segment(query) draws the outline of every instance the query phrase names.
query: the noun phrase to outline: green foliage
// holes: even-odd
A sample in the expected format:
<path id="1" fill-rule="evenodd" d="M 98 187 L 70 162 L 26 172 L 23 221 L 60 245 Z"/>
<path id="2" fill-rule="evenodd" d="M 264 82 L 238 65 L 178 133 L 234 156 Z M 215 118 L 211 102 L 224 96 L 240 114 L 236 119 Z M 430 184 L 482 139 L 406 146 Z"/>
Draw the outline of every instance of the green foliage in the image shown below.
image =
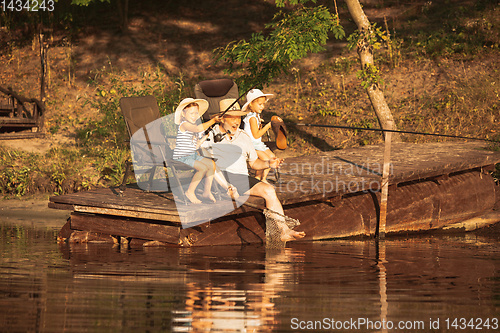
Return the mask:
<path id="1" fill-rule="evenodd" d="M 30 175 L 31 169 L 28 167 L 25 166 L 17 168 L 6 168 L 0 172 L 0 183 L 2 186 L 2 192 L 12 193 L 17 196 L 21 196 L 25 195 L 28 191 L 28 187 L 30 183 Z"/>
<path id="2" fill-rule="evenodd" d="M 66 178 L 66 176 L 64 172 L 60 170 L 56 170 L 52 173 L 51 178 L 51 179 L 56 185 L 56 191 L 53 193 L 59 195 L 63 194 L 63 190 L 62 185 L 64 181 Z"/>
<path id="3" fill-rule="evenodd" d="M 323 5 L 311 8 L 301 7 L 289 13 L 280 12 L 275 15 L 271 23 L 266 25 L 266 29 L 271 29 L 270 34 L 266 37 L 260 32 L 252 35 L 249 41 L 244 40 L 229 43 L 226 47 L 216 49 L 216 62 L 223 61 L 227 64 L 226 73 L 233 74 L 238 77 L 237 82 L 244 90 L 255 85 L 268 85 L 272 79 L 283 73 L 287 73 L 293 61 L 306 57 L 309 52 L 317 53 L 323 51 L 329 33 L 333 33 L 336 39 L 342 39 L 345 35 L 343 28 L 337 24 L 336 16 L 331 14 Z"/>
<path id="4" fill-rule="evenodd" d="M 492 175 L 497 185 L 500 185 L 500 163 L 498 164 L 496 164 L 496 166 L 495 170 Z"/>
<path id="5" fill-rule="evenodd" d="M 110 3 L 110 0 L 72 0 L 71 4 L 74 5 L 84 6 L 88 6 L 90 3 L 99 1 L 101 2 L 105 2 Z"/>
<path id="6" fill-rule="evenodd" d="M 349 35 L 347 39 L 348 43 L 347 47 L 350 51 L 356 46 L 363 42 L 370 45 L 374 50 L 380 49 L 382 43 L 386 43 L 391 42 L 385 30 L 382 30 L 382 27 L 377 27 L 377 23 L 373 23 L 368 31 L 361 31 L 357 30 L 350 35 Z"/>
<path id="7" fill-rule="evenodd" d="M 361 31 L 357 30 L 348 37 L 348 49 L 350 50 L 356 46 L 364 46 L 368 45 L 375 50 L 380 49 L 383 43 L 387 45 L 392 42 L 387 35 L 387 32 L 380 27 L 377 27 L 377 23 L 373 23 L 368 31 Z M 365 64 L 362 69 L 357 72 L 357 78 L 361 80 L 361 85 L 365 90 L 374 85 L 378 85 L 383 84 L 379 69 L 374 64 Z"/>
<path id="8" fill-rule="evenodd" d="M 379 85 L 384 83 L 383 79 L 381 78 L 379 69 L 375 66 L 371 64 L 365 64 L 364 68 L 363 69 L 358 71 L 357 74 L 357 78 L 361 80 L 361 84 L 364 89 L 367 89 L 374 85 Z"/>
<path id="9" fill-rule="evenodd" d="M 471 59 L 480 53 L 484 54 L 489 51 L 498 52 L 500 41 L 499 27 L 500 23 L 500 13 L 498 9 L 498 1 L 482 0 L 484 1 L 461 2 L 460 5 L 440 6 L 436 3 L 431 3 L 425 15 L 417 15 L 415 20 L 408 20 L 400 31 L 404 39 L 404 51 L 411 57 L 436 59 L 443 58 L 452 58 L 456 60 L 466 60 Z"/>
<path id="10" fill-rule="evenodd" d="M 462 29 L 451 31 L 446 31 L 442 29 L 429 34 L 425 33 L 422 30 L 417 36 L 416 41 L 409 45 L 410 49 L 415 50 L 417 54 L 433 58 L 440 57 L 468 57 L 476 54 L 482 50 L 485 46 L 488 46 L 495 49 L 499 49 L 499 42 L 497 41 L 493 43 L 486 40 L 484 36 L 476 34 L 469 34 L 466 30 Z"/>
<path id="11" fill-rule="evenodd" d="M 288 2 L 288 4 L 293 6 L 297 5 L 304 4 L 310 1 L 314 3 L 318 2 L 315 0 L 276 0 L 276 7 L 284 7 Z"/>
<path id="12" fill-rule="evenodd" d="M 161 114 L 164 115 L 172 113 L 176 105 L 181 101 L 185 83 L 184 83 L 182 75 L 178 77 L 167 77 L 158 66 L 155 72 L 151 73 L 143 73 L 144 79 L 140 87 L 135 87 L 128 85 L 124 85 L 121 78 L 121 73 L 97 73 L 91 81 L 96 87 L 96 95 L 94 99 L 86 101 L 99 111 L 102 117 L 90 121 L 82 128 L 77 133 L 78 137 L 86 147 L 90 147 L 99 145 L 105 147 L 124 148 L 129 146 L 125 139 L 128 139 L 128 135 L 124 120 L 119 107 L 119 101 L 121 97 L 154 95 L 156 97 Z M 106 75 L 111 82 L 111 88 L 103 83 L 100 83 L 98 78 L 102 75 Z M 165 83 L 169 80 L 173 81 L 168 85 Z"/>

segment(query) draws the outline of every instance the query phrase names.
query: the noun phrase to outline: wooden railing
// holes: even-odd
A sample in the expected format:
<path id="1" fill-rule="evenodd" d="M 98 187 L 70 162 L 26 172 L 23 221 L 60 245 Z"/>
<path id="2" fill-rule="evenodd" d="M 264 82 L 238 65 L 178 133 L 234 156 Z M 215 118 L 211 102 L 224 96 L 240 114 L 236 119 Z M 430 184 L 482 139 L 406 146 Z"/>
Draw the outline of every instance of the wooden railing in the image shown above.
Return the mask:
<path id="1" fill-rule="evenodd" d="M 0 96 L 0 139 L 13 139 L 44 136 L 44 122 L 45 106 L 43 102 L 37 99 L 24 97 L 13 91 L 11 87 L 7 88 L 0 86 L 0 90 L 5 96 Z"/>

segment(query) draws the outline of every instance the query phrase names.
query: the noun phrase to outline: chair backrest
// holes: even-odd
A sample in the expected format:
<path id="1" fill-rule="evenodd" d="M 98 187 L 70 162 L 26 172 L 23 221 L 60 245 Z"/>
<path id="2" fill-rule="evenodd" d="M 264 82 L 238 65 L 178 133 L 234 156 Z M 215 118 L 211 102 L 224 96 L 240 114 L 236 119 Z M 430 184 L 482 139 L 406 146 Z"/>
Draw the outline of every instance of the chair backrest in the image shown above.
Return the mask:
<path id="1" fill-rule="evenodd" d="M 161 146 L 165 146 L 165 138 L 160 133 L 161 117 L 155 96 L 140 96 L 138 97 L 124 97 L 120 99 L 120 106 L 127 128 L 131 140 L 130 143 L 134 165 L 134 169 L 138 169 L 138 167 L 146 165 L 160 165 L 163 163 L 162 154 L 170 155 L 168 149 L 165 153 L 165 148 L 158 148 L 159 144 L 151 144 L 157 141 Z"/>
<path id="2" fill-rule="evenodd" d="M 136 131 L 142 128 L 148 124 L 160 118 L 160 113 L 155 96 L 141 96 L 139 97 L 124 97 L 120 99 L 120 106 L 127 128 L 130 137 L 132 137 Z"/>
<path id="3" fill-rule="evenodd" d="M 195 97 L 199 99 L 206 99 L 209 103 L 209 107 L 207 111 L 203 116 L 203 119 L 206 121 L 210 119 L 214 115 L 220 112 L 219 102 L 224 99 L 231 98 L 237 99 L 239 97 L 238 88 L 235 82 L 231 79 L 216 79 L 210 80 L 201 81 L 197 84 L 196 84 L 194 89 Z"/>

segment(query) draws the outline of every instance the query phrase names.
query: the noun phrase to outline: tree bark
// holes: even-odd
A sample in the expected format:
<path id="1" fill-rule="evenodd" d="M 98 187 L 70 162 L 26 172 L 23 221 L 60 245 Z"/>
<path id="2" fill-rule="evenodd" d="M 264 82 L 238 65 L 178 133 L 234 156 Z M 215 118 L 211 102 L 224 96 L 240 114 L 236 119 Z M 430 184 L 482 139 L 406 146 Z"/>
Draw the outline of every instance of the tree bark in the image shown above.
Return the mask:
<path id="1" fill-rule="evenodd" d="M 390 123 L 393 123 L 392 128 L 397 129 L 391 112 L 388 106 L 383 92 L 380 88 L 378 84 L 372 84 L 367 90 L 368 95 L 382 129 L 390 129 Z M 371 27 L 370 22 L 364 12 L 358 0 L 345 0 L 349 11 L 360 32 L 360 36 L 368 36 L 371 31 Z M 362 70 L 368 65 L 374 65 L 373 56 L 373 48 L 369 43 L 367 38 L 360 38 L 357 47 L 357 51 L 360 58 Z M 392 137 L 392 141 L 397 142 L 401 141 L 399 133 L 393 133 Z"/>
<path id="2" fill-rule="evenodd" d="M 124 0 L 124 3 L 122 7 L 122 0 L 117 0 L 118 14 L 119 12 L 120 22 L 120 27 L 123 33 L 127 33 L 128 31 L 128 9 L 129 3 L 128 5 L 128 0 Z"/>

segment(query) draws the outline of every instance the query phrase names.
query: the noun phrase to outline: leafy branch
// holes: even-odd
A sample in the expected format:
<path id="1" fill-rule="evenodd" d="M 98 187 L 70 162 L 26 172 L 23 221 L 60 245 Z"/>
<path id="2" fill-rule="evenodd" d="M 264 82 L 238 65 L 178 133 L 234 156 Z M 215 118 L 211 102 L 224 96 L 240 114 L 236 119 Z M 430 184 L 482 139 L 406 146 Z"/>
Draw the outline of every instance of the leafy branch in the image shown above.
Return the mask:
<path id="1" fill-rule="evenodd" d="M 264 28 L 272 30 L 266 38 L 261 32 L 252 35 L 249 41 L 244 40 L 229 43 L 226 47 L 222 47 L 215 50 L 216 56 L 216 62 L 224 61 L 227 67 L 225 72 L 229 74 L 236 74 L 238 85 L 244 89 L 256 85 L 268 85 L 276 77 L 282 73 L 287 73 L 293 61 L 306 57 L 309 52 L 316 53 L 323 51 L 330 32 L 335 38 L 340 39 L 346 37 L 343 29 L 338 23 L 337 16 L 330 13 L 328 9 L 323 6 L 318 6 L 313 8 L 301 7 L 289 13 L 285 13 L 281 11 L 274 16 L 272 21 Z"/>
<path id="2" fill-rule="evenodd" d="M 356 46 L 369 44 L 373 49 L 377 50 L 381 48 L 382 43 L 389 43 L 390 39 L 385 30 L 382 30 L 382 27 L 377 27 L 377 24 L 374 22 L 368 30 L 357 30 L 350 35 L 347 39 L 348 42 L 347 47 L 350 51 Z"/>
<path id="3" fill-rule="evenodd" d="M 363 69 L 358 71 L 356 77 L 361 80 L 361 86 L 365 89 L 367 89 L 373 85 L 377 85 L 384 84 L 384 82 L 380 75 L 380 71 L 379 70 L 375 65 L 371 64 L 366 64 Z"/>

